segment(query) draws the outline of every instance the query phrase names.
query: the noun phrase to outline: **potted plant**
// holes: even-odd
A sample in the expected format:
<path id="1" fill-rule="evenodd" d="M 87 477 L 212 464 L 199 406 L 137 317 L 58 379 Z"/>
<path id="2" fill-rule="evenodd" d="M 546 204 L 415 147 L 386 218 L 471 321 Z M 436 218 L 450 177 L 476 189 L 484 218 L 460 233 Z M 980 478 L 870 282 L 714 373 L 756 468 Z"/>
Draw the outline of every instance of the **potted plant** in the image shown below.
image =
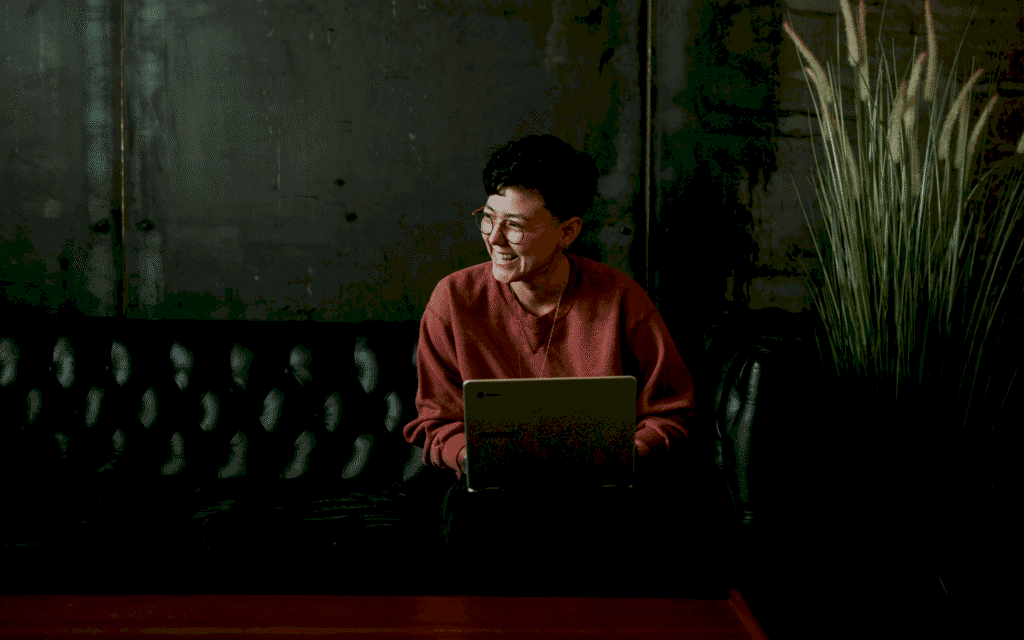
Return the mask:
<path id="1" fill-rule="evenodd" d="M 929 0 L 924 3 L 928 43 L 901 77 L 890 66 L 881 42 L 876 43 L 878 70 L 869 69 L 865 2 L 860 0 L 857 20 L 848 0 L 840 0 L 848 63 L 854 68 L 855 142 L 846 135 L 838 65 L 821 65 L 787 20 L 782 27 L 800 55 L 818 119 L 825 156 L 814 172 L 814 186 L 822 214 L 823 241 L 814 240 L 821 266 L 821 284 L 806 278 L 827 339 L 826 361 L 834 365 L 836 393 L 850 407 L 847 433 L 834 433 L 833 444 L 850 442 L 843 471 L 847 498 L 858 494 L 864 507 L 858 517 L 874 512 L 869 529 L 890 531 L 882 536 L 892 556 L 914 557 L 914 571 L 926 573 L 937 590 L 950 591 L 942 573 L 952 567 L 943 548 L 954 536 L 949 528 L 959 512 L 951 504 L 959 491 L 961 506 L 979 497 L 962 487 L 989 483 L 985 459 L 993 453 L 992 428 L 1013 388 L 1020 359 L 1019 341 L 1010 349 L 1001 338 L 1014 339 L 1004 324 L 1016 322 L 1022 305 L 1020 224 L 1024 210 L 1024 135 L 1019 140 L 1015 155 L 984 170 L 983 135 L 998 97 L 994 91 L 977 120 L 970 122 L 969 95 L 986 69 L 971 70 L 962 86 L 956 87 L 956 55 L 945 86 L 940 86 L 941 64 Z M 841 38 L 837 24 L 837 58 Z"/>

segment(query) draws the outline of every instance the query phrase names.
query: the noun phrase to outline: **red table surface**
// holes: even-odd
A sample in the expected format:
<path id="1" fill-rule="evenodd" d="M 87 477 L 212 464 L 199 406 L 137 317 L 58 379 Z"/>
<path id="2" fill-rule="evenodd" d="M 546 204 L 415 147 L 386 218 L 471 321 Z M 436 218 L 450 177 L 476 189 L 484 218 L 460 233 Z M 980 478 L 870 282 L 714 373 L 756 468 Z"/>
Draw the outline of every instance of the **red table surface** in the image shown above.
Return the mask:
<path id="1" fill-rule="evenodd" d="M 488 638 L 502 637 L 559 638 L 710 638 L 767 639 L 739 592 L 732 589 L 728 600 L 593 598 L 548 597 L 530 598 L 450 596 L 412 597 L 328 596 L 159 595 L 101 596 L 0 596 L 0 636 L 77 636 L 154 634 L 196 636 L 343 635 L 347 637 Z"/>

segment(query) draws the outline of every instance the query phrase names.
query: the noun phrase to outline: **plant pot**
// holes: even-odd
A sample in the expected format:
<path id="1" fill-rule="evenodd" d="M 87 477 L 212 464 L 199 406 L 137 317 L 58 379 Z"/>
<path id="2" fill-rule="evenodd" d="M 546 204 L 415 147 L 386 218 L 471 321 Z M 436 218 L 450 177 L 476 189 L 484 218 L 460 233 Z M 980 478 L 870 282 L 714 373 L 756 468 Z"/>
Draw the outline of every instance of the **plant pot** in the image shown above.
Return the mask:
<path id="1" fill-rule="evenodd" d="M 821 452 L 809 475 L 820 483 L 818 512 L 826 539 L 819 543 L 823 551 L 820 559 L 829 575 L 822 577 L 844 594 L 847 602 L 857 602 L 868 595 L 877 601 L 907 599 L 936 606 L 955 593 L 962 596 L 991 594 L 995 584 L 1008 584 L 999 568 L 1009 563 L 1011 510 L 994 486 L 1001 464 L 1000 456 L 1017 449 L 1008 441 L 1013 431 L 987 428 L 976 422 L 965 428 L 960 408 L 941 384 L 901 389 L 898 400 L 868 379 L 832 379 L 833 391 L 822 398 L 830 428 L 823 429 L 815 449 Z"/>

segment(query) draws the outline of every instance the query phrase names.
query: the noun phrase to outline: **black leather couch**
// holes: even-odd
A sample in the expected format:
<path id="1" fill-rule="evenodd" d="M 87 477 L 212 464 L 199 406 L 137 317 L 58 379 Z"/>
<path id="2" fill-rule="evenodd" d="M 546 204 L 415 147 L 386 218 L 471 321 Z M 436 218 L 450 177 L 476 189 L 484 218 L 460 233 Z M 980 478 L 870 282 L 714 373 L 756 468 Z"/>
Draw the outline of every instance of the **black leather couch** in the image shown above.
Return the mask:
<path id="1" fill-rule="evenodd" d="M 405 442 L 401 428 L 415 417 L 417 322 L 383 323 L 139 321 L 11 315 L 0 333 L 0 402 L 3 406 L 4 558 L 10 592 L 311 592 L 416 594 L 464 592 L 440 532 L 440 499 L 455 480 L 454 472 L 423 466 L 422 450 Z M 802 615 L 792 593 L 779 588 L 805 576 L 815 528 L 829 490 L 812 480 L 826 464 L 807 457 L 810 430 L 829 401 L 811 316 L 764 312 L 729 317 L 709 328 L 699 351 L 682 350 L 696 382 L 698 409 L 688 445 L 664 465 L 661 480 L 678 487 L 678 501 L 665 507 L 687 514 L 688 528 L 704 532 L 680 547 L 743 593 L 766 630 Z M 785 400 L 794 387 L 805 389 L 800 403 Z M 784 563 L 780 553 L 804 552 Z"/>
<path id="2" fill-rule="evenodd" d="M 0 402 L 4 408 L 4 478 L 7 521 L 3 536 L 6 556 L 23 569 L 22 581 L 47 580 L 30 568 L 53 553 L 86 572 L 110 556 L 124 569 L 147 566 L 137 556 L 156 553 L 183 568 L 225 554 L 250 559 L 247 570 L 231 574 L 245 586 L 268 574 L 267 563 L 283 570 L 295 564 L 281 545 L 304 553 L 315 549 L 327 559 L 373 565 L 367 571 L 422 563 L 424 544 L 444 545 L 437 518 L 442 494 L 455 481 L 454 472 L 423 466 L 421 449 L 405 442 L 401 428 L 415 417 L 417 322 L 330 323 L 167 320 L 152 321 L 11 313 L 0 335 Z M 682 456 L 662 464 L 687 490 L 687 502 L 713 530 L 725 530 L 740 520 L 741 505 L 731 501 L 721 468 L 714 468 L 714 426 L 715 385 L 698 384 L 699 405 L 694 442 Z M 688 362 L 698 382 L 723 373 L 703 361 Z M 393 550 L 383 563 L 371 558 L 388 547 Z M 706 352 L 717 364 L 721 349 Z M 380 588 L 393 591 L 395 583 L 384 581 Z"/>
<path id="3" fill-rule="evenodd" d="M 268 576 L 300 566 L 302 556 L 322 567 L 334 561 L 376 574 L 382 567 L 412 563 L 427 539 L 439 536 L 437 513 L 441 497 L 455 474 L 423 466 L 422 450 L 405 442 L 401 428 L 415 416 L 417 323 L 203 322 L 184 320 L 141 321 L 25 314 L 6 317 L 0 336 L 0 404 L 3 408 L 4 553 L 18 575 L 12 584 L 50 592 L 55 585 L 91 584 L 85 574 L 135 574 L 134 580 L 151 580 L 153 559 L 168 558 L 184 591 L 194 590 L 194 571 L 212 558 L 235 557 L 231 583 L 251 587 L 260 579 L 271 592 L 285 587 Z M 62 568 L 59 582 L 46 569 L 53 561 Z M 394 556 L 382 564 L 377 556 L 390 547 Z M 386 579 L 380 588 L 397 592 Z"/>

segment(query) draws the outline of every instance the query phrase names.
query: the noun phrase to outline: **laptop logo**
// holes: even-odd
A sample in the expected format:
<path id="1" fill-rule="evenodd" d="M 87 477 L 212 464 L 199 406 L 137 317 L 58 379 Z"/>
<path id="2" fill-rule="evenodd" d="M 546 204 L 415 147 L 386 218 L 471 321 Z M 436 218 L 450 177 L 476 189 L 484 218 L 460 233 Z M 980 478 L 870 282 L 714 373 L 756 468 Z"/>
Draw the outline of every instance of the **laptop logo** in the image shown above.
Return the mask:
<path id="1" fill-rule="evenodd" d="M 477 399 L 482 398 L 485 396 L 499 396 L 502 394 L 494 393 L 490 393 L 478 392 L 477 395 Z"/>

